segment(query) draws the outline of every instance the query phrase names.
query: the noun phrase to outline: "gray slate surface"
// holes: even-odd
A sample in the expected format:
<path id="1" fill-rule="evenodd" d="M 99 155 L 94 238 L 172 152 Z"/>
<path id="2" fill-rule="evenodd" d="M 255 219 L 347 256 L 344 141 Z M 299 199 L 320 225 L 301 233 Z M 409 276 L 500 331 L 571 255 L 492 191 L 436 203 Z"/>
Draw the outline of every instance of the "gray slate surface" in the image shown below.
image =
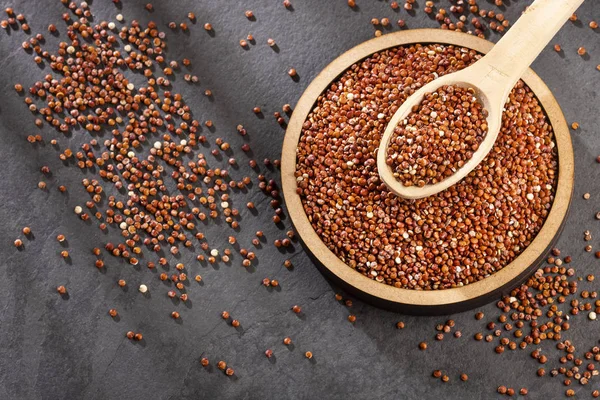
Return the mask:
<path id="1" fill-rule="evenodd" d="M 249 197 L 259 205 L 257 217 L 243 210 L 239 242 L 248 247 L 257 228 L 264 229 L 268 245 L 257 251 L 258 263 L 252 273 L 241 268 L 238 255 L 230 265 L 201 265 L 185 250 L 180 260 L 187 264 L 191 277 L 200 272 L 205 284 L 190 283 L 190 305 L 173 304 L 164 294 L 168 289 L 157 277 L 158 273 L 125 264 L 106 256 L 106 273 L 98 273 L 90 248 L 119 237 L 113 228 L 107 235 L 79 220 L 71 210 L 87 198 L 81 183 L 82 174 L 76 167 L 64 168 L 48 138 L 58 137 L 60 149 L 78 147 L 86 135 L 78 132 L 67 138 L 45 126 L 46 145 L 31 146 L 24 137 L 36 131 L 31 114 L 12 88 L 17 81 L 27 87 L 45 74 L 20 47 L 24 32 L 0 33 L 0 272 L 0 399 L 103 399 L 330 398 L 459 399 L 494 398 L 497 385 L 529 388 L 531 398 L 562 398 L 565 388 L 558 379 L 536 377 L 537 365 L 526 350 L 495 355 L 491 344 L 473 341 L 471 336 L 498 315 L 493 304 L 483 307 L 487 319 L 475 322 L 472 311 L 452 316 L 464 337 L 434 342 L 434 326 L 445 317 L 411 317 L 380 310 L 355 299 L 351 311 L 359 318 L 353 326 L 346 319 L 350 311 L 332 298 L 336 290 L 321 276 L 297 243 L 293 255 L 294 271 L 286 271 L 281 262 L 291 255 L 276 250 L 270 243 L 285 233 L 270 222 L 272 211 L 256 186 L 245 196 L 235 195 L 233 201 L 242 211 Z M 286 10 L 279 1 L 155 1 L 153 14 L 144 10 L 145 1 L 123 0 L 122 11 L 107 0 L 90 1 L 98 21 L 123 13 L 126 19 L 155 20 L 167 31 L 168 21 L 187 22 L 186 13 L 194 11 L 199 21 L 188 34 L 168 33 L 169 58 L 181 60 L 185 55 L 192 60 L 192 71 L 200 77 L 199 85 L 187 85 L 179 75 L 174 84 L 187 100 L 197 118 L 214 120 L 216 128 L 208 137 L 226 136 L 236 150 L 243 142 L 234 129 L 241 122 L 246 128 L 257 159 L 278 158 L 284 132 L 271 116 L 285 103 L 294 104 L 308 84 L 330 61 L 349 48 L 373 37 L 372 17 L 404 18 L 410 28 L 438 26 L 436 21 L 422 13 L 423 1 L 419 0 L 415 17 L 392 11 L 387 1 L 357 0 L 359 11 L 348 9 L 345 0 L 292 0 L 294 11 Z M 598 274 L 600 262 L 584 251 L 583 230 L 589 229 L 596 238 L 600 233 L 594 214 L 599 211 L 600 167 L 594 160 L 600 152 L 599 123 L 600 63 L 600 32 L 586 27 L 590 19 L 600 20 L 600 2 L 588 0 L 579 12 L 585 25 L 568 23 L 554 41 L 563 45 L 563 55 L 548 48 L 532 66 L 554 92 L 569 121 L 578 121 L 582 127 L 573 133 L 576 161 L 575 197 L 567 226 L 558 244 L 564 253 L 572 255 L 577 270 Z M 66 33 L 60 17 L 65 10 L 58 0 L 0 0 L 0 10 L 10 5 L 26 15 L 34 32 L 44 32 L 53 47 Z M 567 335 L 582 349 L 592 346 L 600 340 L 598 323 L 581 319 Z M 204 354 L 214 363 L 225 359 L 237 372 L 229 379 L 214 367 L 203 369 L 197 360 Z M 228 227 L 209 225 L 204 229 L 211 243 L 221 247 L 230 233 Z M 25 251 L 16 251 L 12 243 L 26 224 L 32 227 L 35 240 L 25 240 Z M 59 256 L 61 247 L 54 238 L 59 233 L 66 234 L 73 263 L 67 264 Z M 49 165 L 53 172 L 46 191 L 37 190 L 41 165 Z M 529 1 L 508 1 L 507 16 L 512 22 Z M 222 310 L 228 310 L 243 323 L 237 331 L 219 318 Z M 266 275 L 281 281 L 281 291 L 268 291 L 260 283 Z M 429 376 L 434 368 L 448 371 L 452 382 L 443 384 Z M 144 332 L 144 343 L 132 343 L 123 337 L 129 329 Z M 251 32 L 258 42 L 244 51 L 237 42 Z M 599 387 L 597 382 L 585 387 L 574 386 L 582 398 L 589 398 L 592 390 Z M 54 290 L 60 283 L 69 287 L 69 300 L 62 300 Z M 49 37 L 45 28 L 52 21 L 59 27 L 59 39 Z M 291 66 L 298 70 L 300 80 L 294 83 L 286 73 Z M 269 36 L 276 40 L 280 51 L 276 53 L 264 43 Z M 136 289 L 141 282 L 148 285 L 151 293 L 144 298 Z M 113 307 L 120 311 L 120 321 L 111 320 L 106 311 Z M 262 106 L 266 118 L 258 119 L 251 111 L 254 106 Z M 304 307 L 300 319 L 289 310 L 294 303 Z M 174 322 L 169 315 L 174 309 L 182 312 L 181 324 Z M 216 30 L 211 38 L 201 26 L 210 21 Z M 295 346 L 288 349 L 281 343 L 284 336 L 292 336 Z M 252 9 L 257 17 L 253 23 L 244 18 L 245 9 Z M 416 343 L 427 339 L 430 350 L 420 353 Z M 120 277 L 127 280 L 130 288 L 124 291 L 115 284 Z M 590 56 L 583 60 L 575 50 L 583 44 Z M 556 352 L 548 342 L 542 346 L 554 361 Z M 265 349 L 272 348 L 276 356 L 270 361 L 263 356 Z M 214 102 L 203 96 L 205 87 L 214 91 Z M 405 321 L 407 328 L 399 332 L 394 326 L 399 319 Z M 61 184 L 68 185 L 69 194 L 60 194 L 56 188 Z M 316 355 L 311 363 L 302 355 L 307 349 Z M 242 170 L 246 170 L 245 155 L 237 151 Z M 469 373 L 469 382 L 459 382 L 459 373 Z M 597 289 L 597 285 L 582 282 L 582 288 Z M 584 192 L 593 193 L 589 201 L 581 199 Z M 493 2 L 481 0 L 492 10 Z"/>

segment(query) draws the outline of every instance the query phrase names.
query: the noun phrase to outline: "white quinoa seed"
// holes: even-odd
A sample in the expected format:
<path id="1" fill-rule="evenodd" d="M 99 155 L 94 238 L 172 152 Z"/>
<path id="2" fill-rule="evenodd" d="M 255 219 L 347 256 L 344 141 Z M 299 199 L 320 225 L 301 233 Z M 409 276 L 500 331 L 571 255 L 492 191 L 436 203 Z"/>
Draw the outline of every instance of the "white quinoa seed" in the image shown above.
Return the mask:
<path id="1" fill-rule="evenodd" d="M 148 291 L 148 287 L 146 285 L 142 284 L 139 287 L 139 291 L 142 293 L 146 293 Z"/>

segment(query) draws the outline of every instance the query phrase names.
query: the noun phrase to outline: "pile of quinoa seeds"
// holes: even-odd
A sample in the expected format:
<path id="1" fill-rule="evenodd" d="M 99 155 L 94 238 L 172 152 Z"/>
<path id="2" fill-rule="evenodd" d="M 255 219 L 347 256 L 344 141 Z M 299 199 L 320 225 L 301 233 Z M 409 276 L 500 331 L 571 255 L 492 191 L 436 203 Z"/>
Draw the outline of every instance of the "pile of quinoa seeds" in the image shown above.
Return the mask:
<path id="1" fill-rule="evenodd" d="M 387 153 L 386 163 L 392 169 L 394 178 L 406 186 L 414 186 L 423 187 L 428 184 L 436 184 L 451 176 L 468 161 L 472 158 L 487 134 L 487 111 L 475 96 L 475 89 L 455 86 L 442 86 L 434 92 L 426 94 L 421 102 L 397 125 L 391 138 Z"/>
<path id="2" fill-rule="evenodd" d="M 210 41 L 215 29 L 209 21 L 198 21 L 193 10 L 176 22 L 142 24 L 118 14 L 115 21 L 94 20 L 90 4 L 58 0 L 65 6 L 62 21 L 48 21 L 47 33 L 35 33 L 17 8 L 7 7 L 0 18 L 0 34 L 14 33 L 25 38 L 20 47 L 41 67 L 38 79 L 29 89 L 15 81 L 15 101 L 22 98 L 38 128 L 49 126 L 54 138 L 32 133 L 24 138 L 33 146 L 48 141 L 66 167 L 81 169 L 81 184 L 89 196 L 73 208 L 73 215 L 94 229 L 119 232 L 122 239 L 89 246 L 97 261 L 90 267 L 103 271 L 107 260 L 120 259 L 134 266 L 160 270 L 151 277 L 169 284 L 162 295 L 177 308 L 164 317 L 180 321 L 184 304 L 203 277 L 176 259 L 179 251 L 195 251 L 198 262 L 236 264 L 241 268 L 253 268 L 261 251 L 292 249 L 297 236 L 284 222 L 284 212 L 277 182 L 279 160 L 262 159 L 266 171 L 263 175 L 247 141 L 235 151 L 225 138 L 211 136 L 213 121 L 195 119 L 183 96 L 175 91 L 171 81 L 180 74 L 187 84 L 200 85 L 190 59 L 167 56 L 167 36 L 200 28 Z M 557 177 L 557 157 L 552 129 L 532 91 L 520 81 L 511 92 L 498 141 L 485 161 L 455 186 L 433 197 L 408 202 L 389 193 L 377 174 L 375 154 L 387 123 L 402 102 L 427 80 L 468 67 L 482 56 L 471 50 L 443 44 L 413 44 L 376 53 L 348 68 L 319 98 L 303 127 L 297 158 L 297 191 L 314 229 L 331 251 L 355 271 L 384 284 L 415 290 L 440 290 L 464 285 L 486 278 L 512 261 L 529 245 L 543 224 L 553 202 Z M 496 316 L 474 313 L 480 329 L 471 333 L 462 330 L 452 318 L 438 324 L 414 346 L 427 353 L 430 341 L 469 340 L 490 343 L 490 354 L 524 350 L 537 364 L 529 373 L 562 381 L 568 398 L 597 381 L 600 347 L 581 348 L 567 336 L 573 322 L 583 319 L 595 320 L 600 309 L 597 291 L 580 289 L 579 285 L 591 285 L 595 275 L 578 276 L 570 258 L 554 248 L 544 264 L 523 284 L 497 302 Z M 415 8 L 415 0 L 389 2 L 391 10 L 414 10 L 432 15 L 443 29 L 457 30 L 484 37 L 487 29 L 501 33 L 511 25 L 501 12 L 483 9 L 476 0 L 453 0 L 448 10 L 430 0 Z M 252 211 L 262 205 L 249 200 L 251 190 L 264 193 L 274 223 L 285 232 L 266 247 L 264 231 L 255 230 L 251 244 L 243 248 L 235 233 L 247 228 L 235 203 Z M 458 165 L 468 159 L 486 133 L 478 117 L 461 123 L 474 131 L 463 137 L 468 146 L 446 156 Z M 199 353 L 199 365 L 208 369 L 213 365 L 226 376 L 236 375 L 233 366 L 219 356 Z M 66 196 L 71 190 L 50 177 L 57 172 L 41 164 L 39 190 L 57 190 Z M 216 243 L 202 232 L 201 226 L 221 220 L 230 231 L 226 243 Z M 432 380 L 470 382 L 468 371 L 444 370 L 432 364 Z M 447 173 L 436 156 L 427 165 L 436 169 L 406 182 L 418 185 L 443 178 Z M 25 226 L 14 240 L 15 251 L 27 251 L 37 227 Z M 527 395 L 530 390 L 499 381 L 489 394 Z M 56 235 L 57 258 L 71 260 L 67 234 Z M 234 328 L 241 327 L 243 317 L 224 309 L 215 317 Z M 76 131 L 86 139 L 79 148 L 64 147 L 64 136 Z M 66 282 L 49 282 L 55 295 L 72 302 Z M 132 342 L 145 342 L 144 332 L 130 326 L 122 335 Z M 371 18 L 376 37 L 391 26 L 389 18 Z M 293 108 L 285 103 L 273 116 L 283 128 Z M 280 290 L 280 282 L 274 277 L 259 277 L 257 285 Z M 258 40 L 251 34 L 238 40 L 243 50 L 250 50 Z M 313 348 L 300 342 L 300 356 L 314 362 Z M 353 300 L 335 293 L 335 300 L 350 310 Z M 293 334 L 281 338 L 278 348 L 295 345 Z M 119 309 L 111 307 L 102 318 L 120 319 Z M 297 303 L 289 307 L 290 315 L 303 315 L 303 307 Z M 47 44 L 44 34 L 59 37 L 58 47 Z M 140 297 L 149 295 L 149 284 L 136 286 Z M 404 321 L 394 321 L 390 329 L 411 329 Z M 130 283 L 122 278 L 112 284 L 125 291 Z M 263 352 L 268 360 L 278 351 L 274 344 Z M 484 109 L 463 101 L 476 114 L 484 117 Z M 350 311 L 347 323 L 360 324 L 360 317 Z M 266 37 L 263 44 L 277 50 L 276 40 Z M 282 72 L 298 82 L 295 67 Z M 234 134 L 251 137 L 241 123 Z M 292 0 L 285 0 L 279 6 L 292 11 Z M 291 273 L 294 266 L 289 258 L 282 266 Z M 548 346 L 555 346 L 560 356 L 549 356 Z M 409 27 L 406 19 L 396 21 L 400 30 Z M 238 168 L 240 150 L 248 167 Z M 249 9 L 243 17 L 260 23 Z M 506 8 L 501 0 L 484 6 Z M 581 45 L 576 52 L 584 57 L 588 51 Z M 596 21 L 584 21 L 592 29 L 598 29 Z M 359 0 L 346 0 L 356 11 Z M 212 89 L 204 88 L 203 94 L 212 99 Z M 261 107 L 253 106 L 254 114 L 262 116 Z M 392 157 L 390 163 L 402 166 L 402 161 Z M 592 397 L 600 397 L 599 390 L 590 389 Z M 144 83 L 133 84 L 132 73 Z M 149 2 L 144 8 L 152 13 L 154 6 Z M 396 142 L 399 153 L 406 143 Z M 554 51 L 563 52 L 561 45 L 555 44 Z M 583 239 L 592 240 L 588 230 Z"/>
<path id="3" fill-rule="evenodd" d="M 474 51 L 449 45 L 432 44 L 422 45 L 416 44 L 386 50 L 375 54 L 354 65 L 339 77 L 320 97 L 304 124 L 298 147 L 296 172 L 298 192 L 312 226 L 330 250 L 351 268 L 374 280 L 399 288 L 432 290 L 458 287 L 484 279 L 508 264 L 528 246 L 542 227 L 552 205 L 558 173 L 557 155 L 551 126 L 532 91 L 520 81 L 510 93 L 497 142 L 483 162 L 459 183 L 436 195 L 415 201 L 399 198 L 380 180 L 376 164 L 377 152 L 387 124 L 404 100 L 433 76 L 440 76 L 460 70 L 477 61 L 481 56 Z M 411 146 L 399 144 L 390 150 L 401 157 Z M 460 148 L 460 136 L 455 145 Z"/>

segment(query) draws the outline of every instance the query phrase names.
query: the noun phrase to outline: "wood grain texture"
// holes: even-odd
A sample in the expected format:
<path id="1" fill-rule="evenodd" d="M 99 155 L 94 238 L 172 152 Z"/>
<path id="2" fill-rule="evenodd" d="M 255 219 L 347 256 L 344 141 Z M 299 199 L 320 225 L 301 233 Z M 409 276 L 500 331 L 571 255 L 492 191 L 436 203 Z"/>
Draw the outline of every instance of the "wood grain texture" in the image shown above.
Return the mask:
<path id="1" fill-rule="evenodd" d="M 515 260 L 493 275 L 481 281 L 459 288 L 427 291 L 400 289 L 374 281 L 351 269 L 326 247 L 312 227 L 304 211 L 300 197 L 296 192 L 296 180 L 294 174 L 296 167 L 296 147 L 301 135 L 302 125 L 321 93 L 352 64 L 374 53 L 388 48 L 415 43 L 431 43 L 450 44 L 470 48 L 485 54 L 493 47 L 493 43 L 464 33 L 430 29 L 420 29 L 389 34 L 367 41 L 351 49 L 333 61 L 313 80 L 300 99 L 290 120 L 283 145 L 281 170 L 283 193 L 293 223 L 301 240 L 325 273 L 348 291 L 377 306 L 413 314 L 441 314 L 459 312 L 488 302 L 522 282 L 539 263 L 560 233 L 571 202 L 574 180 L 574 155 L 569 130 L 560 107 L 549 89 L 539 77 L 530 69 L 525 72 L 522 79 L 532 90 L 542 105 L 553 127 L 559 158 L 559 170 L 556 196 L 549 216 L 535 239 Z"/>

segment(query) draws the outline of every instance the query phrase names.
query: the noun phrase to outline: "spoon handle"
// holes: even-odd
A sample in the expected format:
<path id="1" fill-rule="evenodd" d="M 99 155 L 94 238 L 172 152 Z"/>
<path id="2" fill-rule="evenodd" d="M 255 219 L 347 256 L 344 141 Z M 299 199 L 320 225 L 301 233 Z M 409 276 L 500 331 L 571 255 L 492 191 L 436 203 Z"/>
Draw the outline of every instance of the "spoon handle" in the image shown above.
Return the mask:
<path id="1" fill-rule="evenodd" d="M 518 20 L 507 32 L 488 54 L 481 59 L 482 66 L 489 70 L 485 80 L 490 84 L 486 89 L 496 93 L 500 96 L 500 100 L 503 104 L 509 92 L 518 80 L 578 7 L 582 4 L 584 0 L 537 0 L 531 4 Z"/>

